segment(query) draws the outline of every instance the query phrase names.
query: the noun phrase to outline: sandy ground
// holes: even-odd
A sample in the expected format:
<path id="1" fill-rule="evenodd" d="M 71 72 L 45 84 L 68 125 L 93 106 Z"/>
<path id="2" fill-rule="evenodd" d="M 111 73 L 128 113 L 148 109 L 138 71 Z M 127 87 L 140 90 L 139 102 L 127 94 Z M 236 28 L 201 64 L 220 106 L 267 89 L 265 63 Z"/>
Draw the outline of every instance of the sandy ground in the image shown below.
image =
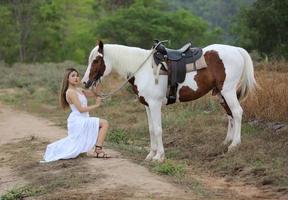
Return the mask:
<path id="1" fill-rule="evenodd" d="M 109 149 L 108 151 L 114 158 L 106 160 L 92 158 L 83 160 L 89 171 L 88 174 L 95 174 L 101 172 L 102 178 L 93 183 L 89 183 L 87 187 L 66 191 L 67 195 L 76 196 L 79 194 L 85 194 L 91 199 L 118 199 L 115 194 L 119 195 L 119 199 L 181 199 L 185 200 L 192 199 L 202 199 L 190 190 L 178 185 L 170 183 L 165 178 L 150 172 L 145 167 L 136 164 L 123 157 L 119 152 Z M 52 141 L 65 137 L 66 130 L 55 126 L 49 121 L 20 111 L 14 110 L 0 103 L 0 145 L 16 142 L 24 138 L 32 135 Z M 238 199 L 275 199 L 272 194 L 266 195 L 255 187 L 239 183 L 228 183 L 223 179 L 209 176 L 205 177 L 196 175 L 193 178 L 198 180 L 208 188 L 215 191 L 220 190 L 229 193 L 230 198 L 233 193 L 237 195 Z M 28 184 L 29 180 L 25 180 L 21 177 L 17 176 L 17 173 L 10 168 L 4 165 L 0 165 L 0 195 L 15 187 Z M 98 192 L 102 194 L 97 198 L 93 198 L 93 195 Z M 0 160 L 6 159 L 2 154 Z M 39 155 L 39 160 L 41 159 L 41 155 Z"/>
<path id="2" fill-rule="evenodd" d="M 90 159 L 84 162 L 89 162 L 90 174 L 94 171 L 101 171 L 105 178 L 105 180 L 101 180 L 101 184 L 94 185 L 92 184 L 86 188 L 87 191 L 96 190 L 101 190 L 105 189 L 109 190 L 117 188 L 130 189 L 135 198 L 139 199 L 158 196 L 159 197 L 175 199 L 193 199 L 193 194 L 189 194 L 184 190 L 167 182 L 163 177 L 153 174 L 144 167 L 131 162 L 123 157 L 118 152 L 111 150 L 107 151 L 115 158 L 106 160 L 98 159 Z M 14 110 L 0 103 L 0 133 L 1 131 L 0 145 L 7 143 L 15 142 L 19 139 L 33 135 L 53 141 L 62 138 L 66 135 L 66 130 L 55 126 L 49 121 L 45 119 L 36 117 L 26 113 Z M 16 186 L 23 185 L 28 182 L 20 177 L 17 177 L 15 172 L 11 169 L 1 166 L 0 171 L 0 194 L 2 194 L 6 191 Z"/>

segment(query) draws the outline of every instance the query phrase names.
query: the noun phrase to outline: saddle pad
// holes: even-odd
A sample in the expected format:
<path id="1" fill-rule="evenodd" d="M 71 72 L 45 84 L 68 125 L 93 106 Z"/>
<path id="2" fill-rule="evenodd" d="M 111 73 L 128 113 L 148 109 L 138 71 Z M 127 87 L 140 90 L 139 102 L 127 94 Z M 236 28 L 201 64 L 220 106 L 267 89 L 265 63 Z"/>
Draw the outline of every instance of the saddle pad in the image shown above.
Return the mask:
<path id="1" fill-rule="evenodd" d="M 207 66 L 207 64 L 205 60 L 204 55 L 202 55 L 197 61 L 196 59 L 195 66 L 196 64 L 196 68 L 195 70 L 194 63 L 192 63 L 186 64 L 186 68 L 187 72 L 189 72 L 197 70 L 204 68 L 208 67 Z"/>

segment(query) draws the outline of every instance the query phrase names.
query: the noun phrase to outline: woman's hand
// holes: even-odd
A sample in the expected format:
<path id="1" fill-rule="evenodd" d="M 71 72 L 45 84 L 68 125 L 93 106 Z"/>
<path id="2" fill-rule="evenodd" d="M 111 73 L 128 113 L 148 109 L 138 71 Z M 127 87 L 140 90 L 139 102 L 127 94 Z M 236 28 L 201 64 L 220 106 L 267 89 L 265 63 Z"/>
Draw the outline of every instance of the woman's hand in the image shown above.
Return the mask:
<path id="1" fill-rule="evenodd" d="M 101 94 L 100 93 L 102 86 L 99 82 L 96 86 L 95 91 L 97 94 Z"/>
<path id="2" fill-rule="evenodd" d="M 96 105 L 99 106 L 101 105 L 101 99 L 102 101 L 101 97 L 98 96 L 94 99 L 96 99 Z"/>

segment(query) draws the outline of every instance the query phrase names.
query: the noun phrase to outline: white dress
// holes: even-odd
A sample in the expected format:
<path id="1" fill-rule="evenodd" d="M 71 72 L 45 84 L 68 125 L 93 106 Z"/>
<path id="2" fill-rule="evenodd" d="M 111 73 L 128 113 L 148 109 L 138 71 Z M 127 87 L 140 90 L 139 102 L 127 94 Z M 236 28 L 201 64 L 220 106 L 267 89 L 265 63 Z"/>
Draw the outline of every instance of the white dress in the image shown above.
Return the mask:
<path id="1" fill-rule="evenodd" d="M 99 118 L 93 117 L 89 117 L 89 112 L 80 113 L 74 105 L 70 103 L 70 107 L 72 111 L 69 116 L 67 120 L 68 136 L 64 138 L 52 143 L 48 145 L 44 157 L 44 162 L 48 162 L 55 161 L 61 159 L 68 159 L 77 157 L 81 153 L 87 152 L 91 150 L 95 146 L 98 135 L 99 129 Z M 77 92 L 80 102 L 83 107 L 87 107 L 87 100 L 84 94 Z"/>

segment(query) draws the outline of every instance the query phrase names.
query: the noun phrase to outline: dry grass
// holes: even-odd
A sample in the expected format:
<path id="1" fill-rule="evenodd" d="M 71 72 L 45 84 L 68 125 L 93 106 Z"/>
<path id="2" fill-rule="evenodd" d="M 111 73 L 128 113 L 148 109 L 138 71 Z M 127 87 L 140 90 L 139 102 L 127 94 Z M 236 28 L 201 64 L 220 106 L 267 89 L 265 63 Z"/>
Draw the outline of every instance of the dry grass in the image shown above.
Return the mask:
<path id="1" fill-rule="evenodd" d="M 272 71 L 265 70 L 261 70 L 256 72 L 256 79 L 260 87 L 260 88 L 255 91 L 255 94 L 250 96 L 244 103 L 245 117 L 249 119 L 253 119 L 269 121 L 274 121 L 288 122 L 288 72 L 283 73 Z"/>
<path id="2" fill-rule="evenodd" d="M 254 118 L 263 121 L 275 121 L 287 122 L 288 118 L 288 64 L 284 62 L 277 63 L 262 63 L 256 67 L 256 79 L 261 88 L 252 96 L 243 103 L 245 116 L 242 126 L 242 144 L 236 152 L 227 155 L 227 146 L 220 146 L 226 135 L 227 123 L 225 113 L 215 98 L 209 95 L 196 101 L 168 106 L 163 109 L 163 140 L 166 152 L 166 157 L 178 163 L 185 161 L 187 165 L 187 170 L 202 173 L 211 173 L 231 179 L 238 179 L 246 183 L 284 192 L 288 191 L 287 155 L 288 147 L 287 128 L 276 132 L 264 126 L 247 122 Z M 109 138 L 116 141 L 126 141 L 119 144 L 114 143 L 113 147 L 121 150 L 127 156 L 139 163 L 144 159 L 149 148 L 149 137 L 147 121 L 144 107 L 137 102 L 130 89 L 126 88 L 114 96 L 106 100 L 103 106 L 96 110 L 92 115 L 107 119 L 110 124 L 110 134 L 116 134 Z M 23 109 L 24 103 L 28 112 L 41 113 L 65 127 L 66 115 L 55 106 L 57 97 L 53 89 L 39 90 L 38 86 L 44 87 L 42 79 L 38 79 L 35 85 L 29 84 L 28 88 L 18 88 L 16 94 L 7 94 L 0 99 L 12 105 L 16 105 Z M 114 74 L 104 81 L 104 91 L 112 91 L 124 81 Z M 8 80 L 9 76 L 4 76 L 1 87 L 6 88 L 7 84 L 14 81 Z M 39 170 L 35 163 L 27 163 L 21 166 Z M 44 73 L 50 75 L 44 79 L 51 80 L 51 86 L 54 73 Z M 45 95 L 46 90 L 50 100 L 40 98 Z M 42 70 L 52 70 L 42 66 Z M 9 69 L 9 73 L 15 71 L 16 69 Z M 22 76 L 22 82 L 27 82 Z M 26 78 L 31 79 L 33 74 Z M 19 145 L 16 149 L 23 148 Z M 75 182 L 81 184 L 81 180 Z M 82 199 L 86 198 L 84 193 Z M 62 71 L 63 67 L 57 70 Z"/>
<path id="3" fill-rule="evenodd" d="M 266 71 L 271 72 L 271 71 L 284 73 L 288 72 L 288 65 L 287 61 L 283 60 L 273 60 L 269 62 L 265 62 L 255 63 L 255 67 L 257 71 L 262 71 L 262 70 Z"/>

